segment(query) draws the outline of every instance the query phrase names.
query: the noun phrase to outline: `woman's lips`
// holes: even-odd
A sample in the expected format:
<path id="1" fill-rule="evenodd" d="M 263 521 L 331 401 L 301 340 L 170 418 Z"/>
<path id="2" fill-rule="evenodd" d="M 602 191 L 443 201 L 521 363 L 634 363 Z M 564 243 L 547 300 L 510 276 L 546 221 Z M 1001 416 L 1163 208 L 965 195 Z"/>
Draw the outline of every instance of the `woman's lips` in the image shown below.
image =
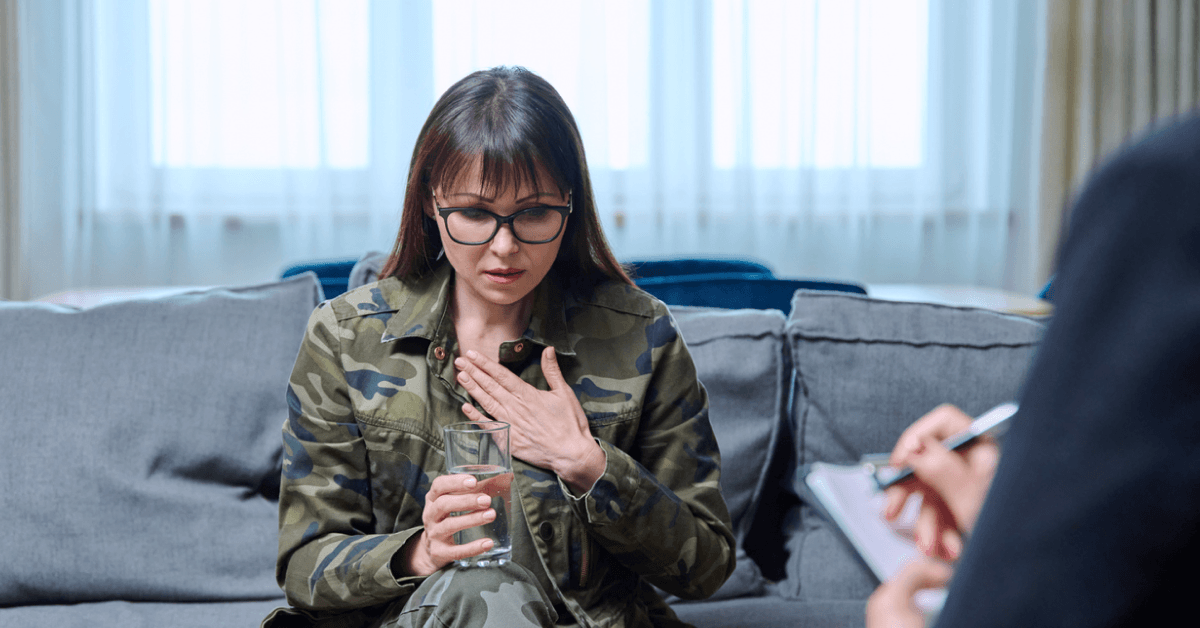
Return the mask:
<path id="1" fill-rule="evenodd" d="M 525 270 L 515 269 L 497 269 L 495 270 L 485 271 L 484 275 L 492 281 L 501 284 L 507 284 L 515 282 L 525 274 Z"/>

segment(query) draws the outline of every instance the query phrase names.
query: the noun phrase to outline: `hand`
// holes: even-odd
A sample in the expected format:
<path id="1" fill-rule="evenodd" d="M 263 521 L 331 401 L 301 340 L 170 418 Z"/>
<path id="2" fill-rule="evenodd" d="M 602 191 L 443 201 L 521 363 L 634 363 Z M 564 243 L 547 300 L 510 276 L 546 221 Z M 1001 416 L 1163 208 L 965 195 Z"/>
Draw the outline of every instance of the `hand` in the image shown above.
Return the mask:
<path id="1" fill-rule="evenodd" d="M 513 455 L 537 466 L 555 471 L 573 490 L 586 492 L 603 473 L 605 466 L 604 452 L 591 436 L 584 412 L 575 394 L 566 382 L 557 363 L 554 349 L 548 346 L 541 355 L 542 369 L 550 390 L 542 391 L 522 380 L 502 365 L 473 351 L 455 360 L 455 364 L 460 370 L 458 380 L 483 409 L 497 420 L 510 424 L 510 450 Z M 490 420 L 470 404 L 463 404 L 462 410 L 473 422 Z"/>
<path id="2" fill-rule="evenodd" d="M 400 554 L 403 575 L 428 576 L 452 561 L 479 555 L 491 549 L 494 543 L 491 539 L 485 538 L 461 545 L 455 545 L 453 538 L 454 533 L 490 522 L 496 518 L 496 511 L 490 507 L 491 501 L 486 494 L 476 491 L 477 480 L 473 476 L 464 474 L 441 475 L 434 479 L 427 494 L 422 516 L 424 529 L 418 536 L 406 543 Z"/>
<path id="3" fill-rule="evenodd" d="M 925 621 L 924 612 L 915 604 L 914 597 L 919 590 L 942 587 L 948 583 L 952 574 L 952 568 L 944 563 L 928 559 L 918 558 L 907 565 L 890 580 L 882 584 L 869 598 L 866 609 L 866 628 L 923 628 Z"/>
<path id="4" fill-rule="evenodd" d="M 964 449 L 950 451 L 941 444 L 943 440 L 967 428 L 973 419 L 954 406 L 942 405 L 925 415 L 906 430 L 899 439 L 891 455 L 890 464 L 897 466 L 911 466 L 914 470 L 914 478 L 888 488 L 884 516 L 891 521 L 898 516 L 910 495 L 918 492 L 922 497 L 922 506 L 913 530 L 917 546 L 924 554 L 954 561 L 961 554 L 964 535 L 972 530 L 991 482 L 1000 455 L 994 440 L 984 437 Z"/>

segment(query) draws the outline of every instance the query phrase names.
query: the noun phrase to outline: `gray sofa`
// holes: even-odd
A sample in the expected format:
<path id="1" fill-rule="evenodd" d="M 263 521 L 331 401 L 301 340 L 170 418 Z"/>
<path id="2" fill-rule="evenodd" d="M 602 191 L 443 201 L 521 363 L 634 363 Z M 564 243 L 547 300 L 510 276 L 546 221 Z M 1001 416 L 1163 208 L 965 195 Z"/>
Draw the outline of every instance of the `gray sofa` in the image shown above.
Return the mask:
<path id="1" fill-rule="evenodd" d="M 0 627 L 254 626 L 283 600 L 274 580 L 281 425 L 287 413 L 282 393 L 309 313 L 321 297 L 315 277 L 304 275 L 273 284 L 120 302 L 82 310 L 40 303 L 0 303 L 0 329 L 4 330 L 0 459 Z M 849 547 L 792 489 L 796 466 L 815 461 L 853 461 L 864 453 L 888 450 L 907 423 L 942 401 L 953 402 L 974 413 L 1015 396 L 1043 328 L 1038 321 L 981 310 L 883 301 L 848 294 L 800 291 L 793 298 L 792 311 L 674 309 L 711 397 L 711 416 L 723 456 L 723 483 L 739 542 L 738 570 L 712 600 L 674 603 L 682 618 L 699 626 L 862 626 L 864 601 L 877 583 Z"/>

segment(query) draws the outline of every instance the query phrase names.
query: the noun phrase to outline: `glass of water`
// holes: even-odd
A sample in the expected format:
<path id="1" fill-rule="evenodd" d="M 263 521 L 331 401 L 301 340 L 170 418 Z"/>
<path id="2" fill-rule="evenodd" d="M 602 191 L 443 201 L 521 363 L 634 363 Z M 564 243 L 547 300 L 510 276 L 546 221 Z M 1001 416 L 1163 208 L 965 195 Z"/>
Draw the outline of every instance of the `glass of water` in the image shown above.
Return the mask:
<path id="1" fill-rule="evenodd" d="M 475 490 L 489 496 L 497 517 L 489 523 L 455 533 L 455 543 L 460 545 L 484 538 L 493 539 L 493 548 L 482 554 L 456 561 L 461 567 L 502 565 L 510 559 L 512 549 L 510 524 L 511 520 L 513 474 L 509 446 L 509 424 L 495 421 L 481 422 L 460 422 L 443 427 L 447 468 L 449 474 L 468 474 L 474 476 L 478 483 Z"/>

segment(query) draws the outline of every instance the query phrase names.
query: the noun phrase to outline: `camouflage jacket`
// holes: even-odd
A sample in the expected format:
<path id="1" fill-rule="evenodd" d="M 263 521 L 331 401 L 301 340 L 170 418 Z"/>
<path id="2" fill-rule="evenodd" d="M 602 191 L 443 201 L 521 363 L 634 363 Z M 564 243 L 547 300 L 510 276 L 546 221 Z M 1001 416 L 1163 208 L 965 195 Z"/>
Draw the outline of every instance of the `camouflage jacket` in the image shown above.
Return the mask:
<path id="1" fill-rule="evenodd" d="M 542 565 L 524 565 L 543 571 L 556 590 L 547 592 L 586 626 L 672 625 L 678 621 L 650 584 L 686 599 L 713 594 L 734 569 L 734 545 L 727 509 L 719 490 L 720 456 L 709 421 L 707 399 L 686 346 L 665 306 L 638 289 L 614 282 L 600 284 L 586 300 L 560 291 L 550 276 L 537 290 L 530 325 L 522 338 L 501 344 L 500 360 L 527 382 L 547 390 L 539 359 L 541 347 L 554 346 L 567 383 L 571 384 L 607 457 L 606 471 L 587 494 L 576 498 L 554 474 L 514 458 L 514 508 L 518 504 Z M 393 602 L 411 593 L 421 579 L 393 576 L 389 564 L 394 553 L 421 528 L 424 497 L 433 478 L 445 472 L 441 426 L 464 419 L 459 406 L 470 397 L 455 380 L 452 362 L 457 348 L 448 306 L 453 270 L 445 263 L 423 278 L 406 282 L 390 278 L 359 288 L 320 305 L 311 316 L 288 388 L 289 419 L 283 427 L 284 450 L 277 577 L 293 607 L 337 612 Z"/>

